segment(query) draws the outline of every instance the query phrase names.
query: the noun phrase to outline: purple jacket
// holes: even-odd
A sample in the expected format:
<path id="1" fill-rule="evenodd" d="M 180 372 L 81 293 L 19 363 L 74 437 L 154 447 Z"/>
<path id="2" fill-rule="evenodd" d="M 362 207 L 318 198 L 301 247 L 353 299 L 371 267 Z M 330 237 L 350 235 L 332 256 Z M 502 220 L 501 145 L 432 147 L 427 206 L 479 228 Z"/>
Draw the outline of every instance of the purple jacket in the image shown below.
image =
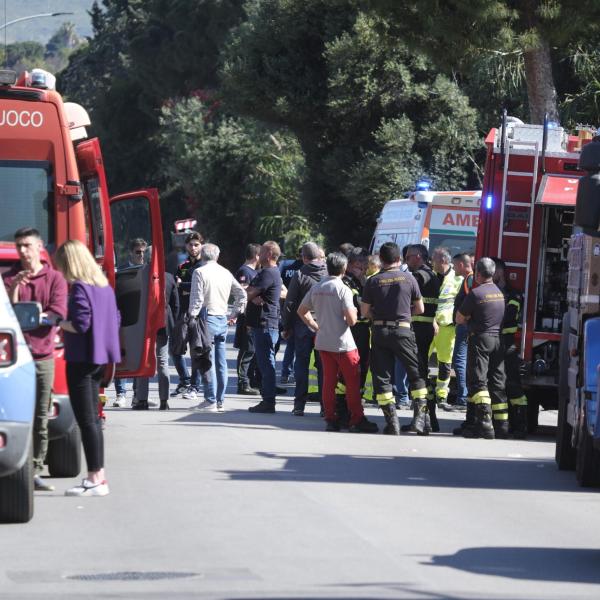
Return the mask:
<path id="1" fill-rule="evenodd" d="M 69 298 L 67 320 L 70 320 L 77 333 L 64 332 L 65 358 L 66 362 L 83 362 L 96 364 L 119 363 L 121 359 L 119 336 L 119 329 L 120 317 L 117 307 L 114 292 L 110 286 L 102 287 L 91 285 L 77 281 L 72 284 Z"/>

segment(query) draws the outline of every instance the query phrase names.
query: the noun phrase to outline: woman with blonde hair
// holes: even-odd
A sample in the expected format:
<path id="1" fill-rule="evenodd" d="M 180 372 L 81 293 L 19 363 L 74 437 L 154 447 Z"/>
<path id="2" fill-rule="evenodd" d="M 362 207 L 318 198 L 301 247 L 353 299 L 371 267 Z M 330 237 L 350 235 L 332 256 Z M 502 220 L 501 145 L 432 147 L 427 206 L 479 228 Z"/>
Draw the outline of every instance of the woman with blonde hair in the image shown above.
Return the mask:
<path id="1" fill-rule="evenodd" d="M 100 381 L 106 364 L 120 362 L 119 327 L 120 318 L 114 293 L 101 269 L 85 245 L 77 240 L 69 240 L 57 249 L 54 259 L 57 269 L 62 272 L 70 286 L 67 319 L 58 323 L 64 332 L 65 359 L 67 364 L 67 379 L 71 403 L 80 429 L 88 470 L 88 474 L 81 484 L 65 491 L 66 496 L 106 496 L 109 492 L 104 471 L 104 445 L 102 429 L 98 411 Z"/>

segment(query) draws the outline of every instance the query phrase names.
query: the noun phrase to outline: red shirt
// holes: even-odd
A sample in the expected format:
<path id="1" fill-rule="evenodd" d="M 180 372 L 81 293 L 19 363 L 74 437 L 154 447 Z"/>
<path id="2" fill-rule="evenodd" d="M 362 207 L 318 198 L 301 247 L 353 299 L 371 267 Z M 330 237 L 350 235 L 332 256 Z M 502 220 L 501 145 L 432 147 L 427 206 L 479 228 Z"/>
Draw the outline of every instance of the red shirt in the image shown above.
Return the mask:
<path id="1" fill-rule="evenodd" d="M 42 312 L 53 312 L 65 318 L 67 313 L 67 283 L 62 274 L 44 262 L 41 271 L 30 277 L 30 281 L 26 284 L 19 286 L 19 301 L 34 301 L 41 304 Z M 52 358 L 55 345 L 55 340 L 56 327 L 42 326 L 34 330 L 23 333 L 35 361 Z M 23 269 L 19 262 L 3 275 L 4 283 L 8 291 L 15 276 Z"/>

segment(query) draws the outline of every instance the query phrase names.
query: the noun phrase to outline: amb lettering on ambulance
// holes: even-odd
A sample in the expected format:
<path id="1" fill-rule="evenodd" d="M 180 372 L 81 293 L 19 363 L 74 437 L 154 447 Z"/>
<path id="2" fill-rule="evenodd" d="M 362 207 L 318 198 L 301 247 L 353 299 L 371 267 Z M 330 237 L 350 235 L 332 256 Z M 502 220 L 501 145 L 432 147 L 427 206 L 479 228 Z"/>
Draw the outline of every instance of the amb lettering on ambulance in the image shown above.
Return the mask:
<path id="1" fill-rule="evenodd" d="M 411 194 L 407 198 L 389 201 L 384 207 L 377 221 L 377 225 L 371 245 L 371 252 L 376 253 L 384 242 L 395 242 L 401 247 L 410 244 L 424 243 L 430 251 L 439 246 L 447 247 L 452 255 L 462 252 L 474 252 L 479 219 L 479 214 L 481 191 L 464 191 L 460 192 L 446 191 L 419 191 Z"/>
<path id="2" fill-rule="evenodd" d="M 65 102 L 55 88 L 54 75 L 40 69 L 34 69 L 31 73 L 25 72 L 18 77 L 14 71 L 0 70 L 0 205 L 3 217 L 0 223 L 0 241 L 12 242 L 14 232 L 21 227 L 34 227 L 39 231 L 50 253 L 67 240 L 77 239 L 85 243 L 107 275 L 115 290 L 122 319 L 121 328 L 123 362 L 116 367 L 120 376 L 150 376 L 154 374 L 156 362 L 154 347 L 157 331 L 164 326 L 164 271 L 162 231 L 158 194 L 156 189 L 146 189 L 109 197 L 100 144 L 98 138 L 88 138 L 86 127 L 92 124 L 84 108 L 74 103 Z M 153 248 L 147 264 L 133 267 L 128 264 L 129 243 L 135 237 L 143 237 Z"/>

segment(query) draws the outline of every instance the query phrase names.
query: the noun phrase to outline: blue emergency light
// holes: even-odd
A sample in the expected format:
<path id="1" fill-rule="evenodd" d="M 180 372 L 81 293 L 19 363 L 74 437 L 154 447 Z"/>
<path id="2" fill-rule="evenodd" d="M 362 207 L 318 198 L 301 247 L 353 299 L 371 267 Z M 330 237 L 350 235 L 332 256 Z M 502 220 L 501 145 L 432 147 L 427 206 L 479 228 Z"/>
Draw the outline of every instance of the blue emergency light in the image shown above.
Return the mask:
<path id="1" fill-rule="evenodd" d="M 491 210 L 493 205 L 493 196 L 490 194 L 489 194 L 486 199 L 486 201 L 485 206 L 486 210 Z"/>
<path id="2" fill-rule="evenodd" d="M 416 187 L 417 191 L 427 191 L 431 188 L 431 184 L 429 181 L 425 180 L 421 180 L 417 182 Z"/>

